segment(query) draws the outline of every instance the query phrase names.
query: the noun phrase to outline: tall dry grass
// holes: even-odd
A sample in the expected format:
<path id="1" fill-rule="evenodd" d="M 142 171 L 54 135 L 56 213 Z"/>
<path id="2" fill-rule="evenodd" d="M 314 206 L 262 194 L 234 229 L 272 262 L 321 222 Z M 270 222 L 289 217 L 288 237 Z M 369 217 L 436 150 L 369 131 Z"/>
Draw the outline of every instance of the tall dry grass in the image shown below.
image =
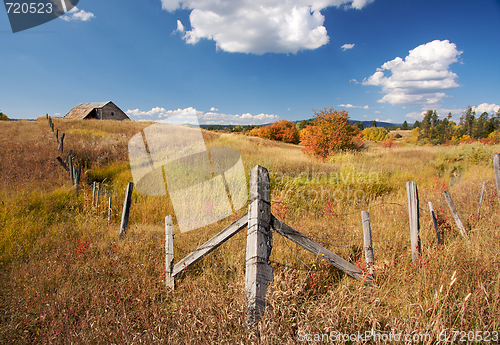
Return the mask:
<path id="1" fill-rule="evenodd" d="M 363 268 L 363 243 L 360 210 L 369 211 L 375 252 L 376 285 L 368 287 L 341 274 L 310 253 L 275 234 L 270 263 L 274 269 L 273 289 L 269 296 L 270 305 L 260 325 L 262 344 L 299 344 L 299 334 L 324 334 L 333 331 L 349 334 L 368 331 L 383 333 L 431 334 L 433 340 L 440 331 L 498 331 L 500 320 L 500 283 L 498 249 L 500 241 L 498 206 L 492 165 L 488 158 L 497 148 L 473 148 L 404 147 L 389 149 L 372 148 L 359 154 L 345 153 L 332 158 L 330 162 L 316 161 L 302 153 L 299 147 L 244 136 L 205 134 L 208 147 L 232 147 L 240 152 L 247 172 L 256 164 L 268 167 L 271 176 L 273 213 L 288 224 L 340 255 Z M 76 199 L 65 172 L 56 162 L 57 143 L 45 120 L 40 118 L 36 123 L 21 122 L 2 124 L 2 131 L 9 134 L 0 140 L 0 182 L 0 342 L 7 344 L 37 343 L 52 344 L 140 343 L 175 344 L 248 344 L 252 342 L 246 331 L 244 283 L 246 237 L 244 230 L 176 279 L 176 291 L 168 291 L 164 285 L 164 216 L 174 213 L 169 198 L 149 197 L 134 193 L 129 230 L 124 240 L 118 240 L 119 220 L 125 185 L 132 178 L 126 159 L 127 140 L 147 124 L 98 121 L 86 122 L 55 120 L 56 127 L 67 133 L 66 146 L 80 159 L 88 158 L 80 197 Z M 405 184 L 407 180 L 417 180 L 420 198 L 422 257 L 416 264 L 411 261 Z M 175 227 L 174 250 L 178 261 L 232 221 L 232 217 L 200 230 L 182 233 Z M 448 189 L 471 238 L 467 241 L 461 237 L 441 194 Z M 426 202 L 432 200 L 445 241 L 445 246 L 437 246 Z M 93 180 L 102 182 L 104 196 L 97 207 L 91 207 Z M 107 224 L 106 198 L 109 194 L 114 198 L 113 221 Z M 484 180 L 487 186 L 480 217 L 476 216 L 480 189 Z M 469 151 L 490 150 L 479 159 Z M 349 189 L 362 191 L 359 198 L 347 195 Z"/>

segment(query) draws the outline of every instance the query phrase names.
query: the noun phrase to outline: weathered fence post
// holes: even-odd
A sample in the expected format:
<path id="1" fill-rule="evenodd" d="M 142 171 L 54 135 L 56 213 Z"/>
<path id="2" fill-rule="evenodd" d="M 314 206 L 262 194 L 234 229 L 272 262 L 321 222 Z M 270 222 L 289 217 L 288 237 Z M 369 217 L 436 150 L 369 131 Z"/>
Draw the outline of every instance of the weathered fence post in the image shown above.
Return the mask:
<path id="1" fill-rule="evenodd" d="M 495 154 L 494 157 L 493 162 L 494 160 L 494 170 L 496 183 L 497 191 L 497 197 L 500 198 L 500 154 Z"/>
<path id="2" fill-rule="evenodd" d="M 72 156 L 69 156 L 69 171 L 71 184 L 74 185 L 74 168 L 73 163 Z"/>
<path id="3" fill-rule="evenodd" d="M 362 224 L 363 228 L 364 247 L 365 251 L 365 259 L 367 267 L 368 273 L 373 276 L 374 255 L 372 242 L 371 227 L 370 222 L 369 213 L 365 211 L 361 211 Z"/>
<path id="4" fill-rule="evenodd" d="M 60 130 L 56 129 L 56 139 L 59 144 L 59 131 Z"/>
<path id="5" fill-rule="evenodd" d="M 58 149 L 62 155 L 63 151 L 63 147 L 64 143 L 65 133 L 62 133 L 61 138 L 60 136 Z"/>
<path id="6" fill-rule="evenodd" d="M 433 207 L 432 202 L 429 201 L 428 203 L 431 215 L 437 238 L 438 243 L 439 245 L 443 245 L 443 241 L 438 227 L 437 221 Z"/>
<path id="7" fill-rule="evenodd" d="M 100 191 L 100 182 L 98 182 L 97 185 L 96 197 L 96 201 L 95 205 L 98 209 L 99 205 Z"/>
<path id="8" fill-rule="evenodd" d="M 92 203 L 91 204 L 92 208 L 93 208 L 95 204 L 96 188 L 96 183 L 94 180 L 93 185 Z"/>
<path id="9" fill-rule="evenodd" d="M 264 312 L 266 304 L 266 295 L 268 287 L 273 280 L 273 270 L 268 261 L 272 248 L 272 234 L 270 230 L 271 213 L 270 200 L 270 190 L 269 173 L 264 167 L 256 166 L 250 171 L 250 185 L 247 238 L 245 286 L 247 302 L 247 321 L 251 331 L 256 331 L 256 327 Z"/>
<path id="10" fill-rule="evenodd" d="M 417 185 L 415 181 L 408 181 L 406 184 L 407 189 L 409 218 L 410 232 L 411 241 L 412 261 L 414 262 L 420 257 L 421 251 L 421 246 L 419 234 L 420 227 L 419 218 L 419 203 Z"/>
<path id="11" fill-rule="evenodd" d="M 119 234 L 120 238 L 123 238 L 126 233 L 126 229 L 128 225 L 130 207 L 131 203 L 131 198 L 133 190 L 133 183 L 129 182 L 127 186 L 126 193 L 124 201 L 122 215 L 120 228 L 120 232 Z"/>
<path id="12" fill-rule="evenodd" d="M 455 222 L 461 233 L 464 238 L 468 238 L 468 236 L 462 222 L 461 221 L 450 195 L 448 191 L 443 191 L 447 203 L 454 218 Z"/>
<path id="13" fill-rule="evenodd" d="M 165 280 L 167 288 L 175 289 L 175 280 L 172 275 L 174 258 L 173 235 L 172 221 L 172 217 L 173 216 L 169 215 L 165 217 L 165 255 L 166 261 Z"/>
<path id="14" fill-rule="evenodd" d="M 112 196 L 109 196 L 108 205 L 108 225 L 110 224 L 111 220 L 112 204 Z"/>
<path id="15" fill-rule="evenodd" d="M 480 213 L 481 205 L 483 200 L 485 189 L 486 182 L 483 182 L 478 205 L 477 218 L 480 218 Z"/>
<path id="16" fill-rule="evenodd" d="M 78 199 L 79 187 L 80 179 L 81 177 L 82 163 L 80 162 L 76 171 L 75 186 L 75 197 L 77 197 Z"/>

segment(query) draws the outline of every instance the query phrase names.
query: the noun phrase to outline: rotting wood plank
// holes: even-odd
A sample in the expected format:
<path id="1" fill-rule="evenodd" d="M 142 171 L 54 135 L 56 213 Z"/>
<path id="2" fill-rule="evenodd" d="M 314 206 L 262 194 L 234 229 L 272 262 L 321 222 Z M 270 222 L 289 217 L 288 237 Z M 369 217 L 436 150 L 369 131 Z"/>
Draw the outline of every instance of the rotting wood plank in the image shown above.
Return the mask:
<path id="1" fill-rule="evenodd" d="M 444 196 L 452 214 L 456 224 L 459 229 L 461 234 L 464 238 L 468 238 L 468 236 L 465 228 L 459 216 L 452 199 L 448 191 L 444 191 Z"/>
<path id="2" fill-rule="evenodd" d="M 351 277 L 361 281 L 364 281 L 369 284 L 373 280 L 368 276 L 364 276 L 362 271 L 359 268 L 310 239 L 306 236 L 295 230 L 272 215 L 271 220 L 271 225 L 274 230 L 286 238 L 294 242 L 314 254 L 319 256 L 324 259 L 333 266 Z"/>
<path id="3" fill-rule="evenodd" d="M 206 242 L 197 249 L 189 254 L 175 265 L 172 271 L 172 277 L 174 277 L 188 267 L 194 264 L 221 245 L 237 233 L 247 225 L 247 213 L 243 215 L 231 224 Z"/>
<path id="4" fill-rule="evenodd" d="M 173 235 L 172 218 L 171 214 L 165 217 L 165 257 L 166 263 L 165 282 L 167 287 L 173 290 L 175 289 L 175 280 L 172 274 L 173 264 L 174 258 Z"/>

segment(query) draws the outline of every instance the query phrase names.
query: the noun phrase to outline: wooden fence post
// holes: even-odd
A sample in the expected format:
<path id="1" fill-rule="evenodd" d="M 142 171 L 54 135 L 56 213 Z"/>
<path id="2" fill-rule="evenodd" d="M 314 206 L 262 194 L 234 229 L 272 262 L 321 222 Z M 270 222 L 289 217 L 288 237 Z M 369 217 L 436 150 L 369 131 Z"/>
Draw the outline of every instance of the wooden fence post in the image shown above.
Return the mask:
<path id="1" fill-rule="evenodd" d="M 56 139 L 59 144 L 59 131 L 57 128 L 56 133 Z"/>
<path id="2" fill-rule="evenodd" d="M 500 198 L 500 154 L 495 154 L 494 157 L 493 161 L 494 163 L 494 170 L 496 183 L 497 191 L 497 197 Z"/>
<path id="3" fill-rule="evenodd" d="M 99 205 L 100 191 L 100 182 L 98 182 L 97 185 L 96 198 L 95 205 L 98 209 Z"/>
<path id="4" fill-rule="evenodd" d="M 62 155 L 63 151 L 63 147 L 64 143 L 65 133 L 62 133 L 61 138 L 60 136 L 58 149 Z"/>
<path id="5" fill-rule="evenodd" d="M 112 203 L 112 196 L 109 196 L 108 205 L 108 225 L 110 224 L 111 220 Z"/>
<path id="6" fill-rule="evenodd" d="M 373 275 L 374 256 L 373 249 L 372 241 L 371 228 L 370 222 L 369 213 L 365 211 L 361 211 L 362 224 L 363 228 L 364 247 L 365 251 L 365 259 L 369 275 Z"/>
<path id="7" fill-rule="evenodd" d="M 95 203 L 96 189 L 96 183 L 94 180 L 93 184 L 93 188 L 92 201 L 91 205 L 93 209 Z"/>
<path id="8" fill-rule="evenodd" d="M 415 181 L 408 181 L 406 184 L 407 189 L 409 218 L 410 232 L 411 241 L 412 261 L 414 262 L 420 257 L 421 251 L 421 246 L 419 234 L 420 227 L 419 218 L 419 203 L 417 185 Z"/>
<path id="9" fill-rule="evenodd" d="M 120 232 L 119 234 L 120 238 L 123 238 L 126 233 L 126 229 L 128 225 L 130 207 L 131 203 L 131 198 L 133 190 L 133 183 L 129 182 L 127 186 L 126 193 L 124 201 L 122 215 L 120 228 Z"/>
<path id="10" fill-rule="evenodd" d="M 479 220 L 480 216 L 480 212 L 481 206 L 483 200 L 485 189 L 486 182 L 483 182 L 478 205 L 477 217 Z"/>
<path id="11" fill-rule="evenodd" d="M 450 195 L 448 191 L 443 191 L 444 195 L 451 212 L 454 218 L 455 222 L 461 233 L 464 238 L 468 238 L 468 236 L 462 222 L 461 221 Z"/>
<path id="12" fill-rule="evenodd" d="M 165 254 L 166 262 L 165 281 L 167 287 L 173 290 L 175 289 L 175 280 L 172 275 L 174 258 L 173 235 L 172 221 L 172 217 L 173 216 L 169 215 L 165 217 Z"/>
<path id="13" fill-rule="evenodd" d="M 80 162 L 76 171 L 75 186 L 75 197 L 78 198 L 79 189 L 80 177 L 81 177 L 82 163 Z"/>
<path id="14" fill-rule="evenodd" d="M 69 156 L 69 171 L 71 184 L 74 185 L 74 168 L 73 163 L 72 156 Z"/>
<path id="15" fill-rule="evenodd" d="M 256 166 L 250 171 L 250 185 L 249 202 L 246 259 L 245 287 L 247 302 L 247 322 L 252 332 L 256 331 L 256 327 L 264 312 L 266 304 L 266 295 L 268 287 L 273 280 L 273 270 L 268 261 L 272 248 L 272 234 L 270 230 L 271 215 L 270 198 L 270 190 L 269 173 L 264 167 Z"/>
<path id="16" fill-rule="evenodd" d="M 443 240 L 440 233 L 438 226 L 437 221 L 433 207 L 432 202 L 429 201 L 428 203 L 432 219 L 436 234 L 438 243 L 439 245 L 443 245 Z"/>

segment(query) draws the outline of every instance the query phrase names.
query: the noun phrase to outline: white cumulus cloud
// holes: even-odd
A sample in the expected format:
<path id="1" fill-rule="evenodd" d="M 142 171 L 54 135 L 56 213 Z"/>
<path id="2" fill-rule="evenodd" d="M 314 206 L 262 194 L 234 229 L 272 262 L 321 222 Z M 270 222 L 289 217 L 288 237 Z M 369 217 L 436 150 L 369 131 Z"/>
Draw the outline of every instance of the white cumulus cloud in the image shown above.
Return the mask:
<path id="1" fill-rule="evenodd" d="M 369 109 L 369 106 L 368 105 L 362 106 L 357 106 L 350 104 L 340 104 L 337 106 L 345 108 L 356 108 Z"/>
<path id="2" fill-rule="evenodd" d="M 95 16 L 93 13 L 85 11 L 86 10 L 79 10 L 75 5 L 68 13 L 61 17 L 63 20 L 68 21 L 88 21 L 93 18 L 95 18 Z"/>
<path id="3" fill-rule="evenodd" d="M 458 51 L 456 45 L 446 40 L 434 40 L 434 41 L 423 44 L 409 51 L 409 55 L 403 59 L 399 57 L 385 63 L 371 76 L 363 81 L 363 85 L 372 85 L 382 87 L 382 93 L 387 94 L 377 102 L 389 103 L 393 105 L 400 105 L 419 104 L 425 106 L 434 105 L 446 96 L 445 91 L 459 86 L 455 80 L 459 77 L 448 68 L 453 63 L 458 61 L 458 57 L 462 54 L 462 51 Z M 386 71 L 391 73 L 391 75 L 386 75 Z"/>
<path id="4" fill-rule="evenodd" d="M 191 30 L 185 32 L 183 38 L 187 43 L 196 44 L 201 39 L 207 39 L 215 41 L 217 48 L 228 52 L 236 52 L 261 54 L 269 52 L 276 53 L 295 53 L 301 50 L 315 49 L 328 43 L 329 39 L 326 29 L 323 25 L 325 19 L 320 10 L 333 6 L 360 9 L 375 0 L 252 0 L 241 1 L 229 0 L 161 0 L 163 9 L 170 12 L 180 9 L 191 10 L 190 17 Z"/>
<path id="5" fill-rule="evenodd" d="M 491 115 L 492 114 L 498 112 L 500 108 L 500 105 L 494 104 L 483 103 L 479 105 L 472 108 L 475 111 L 476 115 L 480 115 L 485 112 L 486 112 Z"/>
<path id="6" fill-rule="evenodd" d="M 200 111 L 192 107 L 174 110 L 167 110 L 162 107 L 155 107 L 151 109 L 144 111 L 137 109 L 129 110 L 125 111 L 127 115 L 136 117 L 143 119 L 146 117 L 150 117 L 149 121 L 163 122 L 172 124 L 211 124 L 215 125 L 220 124 L 228 125 L 249 124 L 261 124 L 270 123 L 279 120 L 279 115 L 261 113 L 256 115 L 248 113 L 231 115 L 217 112 L 215 108 L 207 113 Z M 170 120 L 175 117 L 175 123 Z"/>
<path id="7" fill-rule="evenodd" d="M 354 44 L 345 44 L 341 46 L 341 49 L 345 51 L 349 49 L 351 49 L 356 45 Z"/>

